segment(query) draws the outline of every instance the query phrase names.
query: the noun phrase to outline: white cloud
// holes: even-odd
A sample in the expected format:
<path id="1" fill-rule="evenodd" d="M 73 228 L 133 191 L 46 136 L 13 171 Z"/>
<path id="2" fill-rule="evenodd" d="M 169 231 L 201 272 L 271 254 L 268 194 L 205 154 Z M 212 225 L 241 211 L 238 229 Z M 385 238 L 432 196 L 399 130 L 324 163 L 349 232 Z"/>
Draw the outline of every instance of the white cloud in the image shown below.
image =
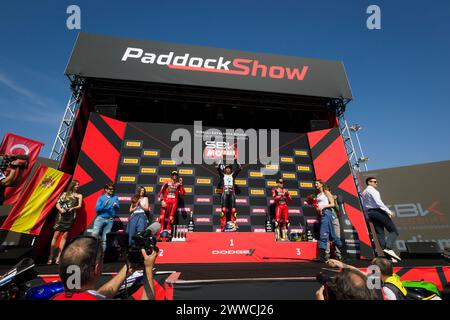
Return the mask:
<path id="1" fill-rule="evenodd" d="M 2 73 L 0 73 L 0 84 L 12 90 L 17 95 L 28 100 L 34 104 L 46 109 L 49 109 L 56 104 L 50 99 L 41 96 L 35 93 L 20 85 Z"/>

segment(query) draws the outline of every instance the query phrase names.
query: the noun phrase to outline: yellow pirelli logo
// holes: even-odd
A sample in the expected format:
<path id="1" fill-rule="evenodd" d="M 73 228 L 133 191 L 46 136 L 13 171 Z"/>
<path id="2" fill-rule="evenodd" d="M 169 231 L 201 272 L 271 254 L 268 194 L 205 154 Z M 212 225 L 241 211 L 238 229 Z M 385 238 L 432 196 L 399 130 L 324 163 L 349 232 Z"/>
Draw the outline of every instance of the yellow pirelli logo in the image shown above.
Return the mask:
<path id="1" fill-rule="evenodd" d="M 295 155 L 300 156 L 307 156 L 308 154 L 309 153 L 305 150 L 295 150 Z"/>
<path id="2" fill-rule="evenodd" d="M 278 186 L 277 185 L 276 181 L 272 180 L 270 180 L 266 182 L 266 185 L 272 187 Z"/>
<path id="3" fill-rule="evenodd" d="M 127 147 L 140 147 L 142 146 L 142 142 L 138 141 L 127 141 L 126 144 Z"/>
<path id="4" fill-rule="evenodd" d="M 310 167 L 309 166 L 305 166 L 299 165 L 298 167 L 297 165 L 297 170 L 300 171 L 308 171 L 308 172 L 310 171 Z"/>
<path id="5" fill-rule="evenodd" d="M 291 157 L 281 157 L 281 162 L 288 163 L 293 163 L 294 161 L 295 160 Z"/>
<path id="6" fill-rule="evenodd" d="M 247 185 L 247 181 L 244 179 L 236 179 L 235 182 L 236 185 L 240 185 L 243 186 Z"/>
<path id="7" fill-rule="evenodd" d="M 141 173 L 152 174 L 156 173 L 156 168 L 154 167 L 144 167 L 142 168 L 141 169 Z"/>
<path id="8" fill-rule="evenodd" d="M 134 182 L 136 181 L 136 177 L 132 176 L 121 176 L 119 179 L 120 182 Z"/>
<path id="9" fill-rule="evenodd" d="M 298 196 L 298 191 L 296 190 L 289 190 L 289 194 L 294 197 Z"/>
<path id="10" fill-rule="evenodd" d="M 180 175 L 191 175 L 193 174 L 193 170 L 191 169 L 180 169 L 179 172 Z"/>
<path id="11" fill-rule="evenodd" d="M 258 171 L 250 171 L 250 177 L 263 177 L 263 176 L 262 172 Z"/>
<path id="12" fill-rule="evenodd" d="M 221 194 L 222 193 L 222 189 L 218 188 L 215 188 L 215 193 L 217 194 Z"/>
<path id="13" fill-rule="evenodd" d="M 184 187 L 184 189 L 187 194 L 191 194 L 193 192 L 193 188 L 191 187 Z"/>
<path id="14" fill-rule="evenodd" d="M 196 181 L 197 184 L 211 184 L 211 179 L 207 178 L 198 178 Z"/>
<path id="15" fill-rule="evenodd" d="M 143 155 L 146 156 L 152 156 L 157 157 L 159 154 L 159 152 L 154 150 L 144 150 Z"/>
<path id="16" fill-rule="evenodd" d="M 159 180 L 160 183 L 164 183 L 172 179 L 169 177 L 160 177 Z"/>
<path id="17" fill-rule="evenodd" d="M 251 195 L 265 195 L 265 190 L 263 189 L 251 189 L 250 192 Z"/>
<path id="18" fill-rule="evenodd" d="M 154 191 L 154 187 L 152 186 L 147 186 L 143 188 L 147 191 L 145 192 L 153 192 Z"/>
<path id="19" fill-rule="evenodd" d="M 300 182 L 300 187 L 305 188 L 311 188 L 313 187 L 313 183 L 311 182 Z"/>
<path id="20" fill-rule="evenodd" d="M 161 165 L 175 165 L 175 161 L 173 160 L 167 159 L 169 160 L 165 159 L 167 160 L 161 160 Z"/>
<path id="21" fill-rule="evenodd" d="M 139 160 L 138 158 L 123 158 L 123 164 L 138 164 Z"/>
<path id="22" fill-rule="evenodd" d="M 297 176 L 293 173 L 283 173 L 282 176 L 283 178 L 288 179 L 295 179 L 296 177 Z"/>
<path id="23" fill-rule="evenodd" d="M 279 169 L 279 165 L 266 165 L 265 168 L 268 169 L 273 170 L 277 170 Z"/>

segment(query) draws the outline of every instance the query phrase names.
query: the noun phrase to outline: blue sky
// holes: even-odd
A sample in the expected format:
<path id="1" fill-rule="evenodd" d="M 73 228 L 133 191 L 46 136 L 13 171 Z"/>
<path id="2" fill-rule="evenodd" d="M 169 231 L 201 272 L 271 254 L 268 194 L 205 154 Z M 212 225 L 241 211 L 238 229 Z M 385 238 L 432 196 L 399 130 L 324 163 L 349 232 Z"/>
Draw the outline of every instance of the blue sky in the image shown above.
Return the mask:
<path id="1" fill-rule="evenodd" d="M 77 33 L 66 28 L 66 7 L 71 4 L 78 4 L 81 9 L 81 31 L 143 39 L 317 58 L 339 60 L 344 62 L 355 99 L 348 105 L 347 120 L 363 126 L 360 136 L 371 169 L 391 167 L 450 159 L 450 44 L 450 1 L 260 1 L 144 1 L 115 2 L 111 1 L 56 1 L 12 1 L 3 3 L 0 16 L 0 137 L 11 131 L 46 143 L 41 155 L 48 156 L 69 96 L 68 82 L 63 73 Z M 371 30 L 366 29 L 366 8 L 372 4 L 380 5 L 382 30 Z"/>

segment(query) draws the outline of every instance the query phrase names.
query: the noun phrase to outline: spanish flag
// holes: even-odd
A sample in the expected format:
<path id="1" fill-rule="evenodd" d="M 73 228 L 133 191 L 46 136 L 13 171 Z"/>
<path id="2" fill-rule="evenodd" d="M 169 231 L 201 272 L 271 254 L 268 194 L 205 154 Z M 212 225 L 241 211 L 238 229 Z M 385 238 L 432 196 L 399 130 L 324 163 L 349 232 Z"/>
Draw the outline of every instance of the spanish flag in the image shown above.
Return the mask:
<path id="1" fill-rule="evenodd" d="M 48 215 L 55 207 L 57 200 L 67 184 L 71 176 L 55 169 L 40 165 L 21 197 L 16 203 L 1 228 L 5 230 L 28 234 L 38 235 Z"/>

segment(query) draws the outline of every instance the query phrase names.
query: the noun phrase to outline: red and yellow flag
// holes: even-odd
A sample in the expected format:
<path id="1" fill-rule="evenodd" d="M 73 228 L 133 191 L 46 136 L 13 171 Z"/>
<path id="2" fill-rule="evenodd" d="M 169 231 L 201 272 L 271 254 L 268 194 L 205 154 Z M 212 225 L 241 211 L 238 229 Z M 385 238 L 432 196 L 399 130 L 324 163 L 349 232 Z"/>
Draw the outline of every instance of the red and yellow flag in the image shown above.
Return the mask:
<path id="1" fill-rule="evenodd" d="M 55 206 L 58 199 L 68 182 L 71 176 L 55 169 L 40 165 L 24 192 L 22 196 L 17 202 L 11 211 L 1 228 L 5 230 L 29 234 L 38 235 L 48 215 Z"/>

